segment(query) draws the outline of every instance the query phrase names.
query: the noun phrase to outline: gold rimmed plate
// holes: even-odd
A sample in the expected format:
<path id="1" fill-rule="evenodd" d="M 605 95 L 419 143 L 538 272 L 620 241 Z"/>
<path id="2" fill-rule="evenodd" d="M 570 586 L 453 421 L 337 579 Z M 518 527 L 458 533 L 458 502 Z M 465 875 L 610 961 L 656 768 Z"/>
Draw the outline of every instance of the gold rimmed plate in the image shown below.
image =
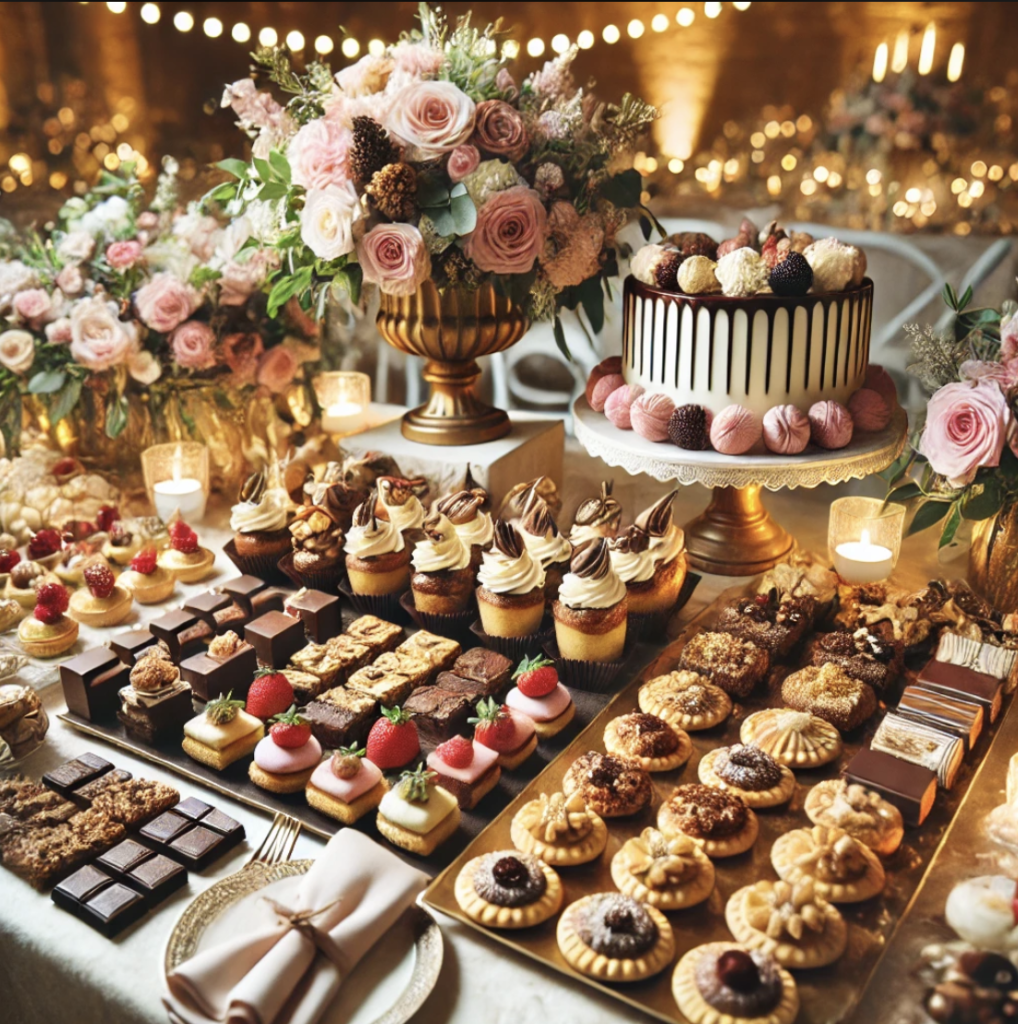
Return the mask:
<path id="1" fill-rule="evenodd" d="M 355 971 L 343 981 L 337 998 L 322 1018 L 322 1024 L 405 1024 L 416 1014 L 435 987 L 442 967 L 444 944 L 438 924 L 426 909 L 414 905 L 358 965 Z M 237 934 L 258 898 L 268 895 L 283 902 L 293 895 L 314 861 L 290 861 L 270 867 L 254 864 L 210 887 L 190 904 L 173 929 L 166 948 L 164 967 L 166 975 L 200 952 Z M 193 1023 L 170 1014 L 173 1024 Z"/>

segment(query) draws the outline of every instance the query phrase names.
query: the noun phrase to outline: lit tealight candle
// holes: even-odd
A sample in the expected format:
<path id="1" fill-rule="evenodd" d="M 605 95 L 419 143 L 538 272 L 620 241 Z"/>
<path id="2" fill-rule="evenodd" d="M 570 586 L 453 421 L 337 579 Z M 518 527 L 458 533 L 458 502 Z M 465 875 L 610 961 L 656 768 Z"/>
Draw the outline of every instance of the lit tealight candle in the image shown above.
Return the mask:
<path id="1" fill-rule="evenodd" d="M 323 430 L 328 434 L 346 436 L 360 432 L 365 427 L 365 408 L 360 404 L 354 402 L 342 400 L 328 406 L 323 412 L 322 419 Z"/>
<path id="2" fill-rule="evenodd" d="M 206 498 L 201 482 L 193 478 L 180 478 L 163 481 L 153 486 L 153 495 L 157 513 L 162 522 L 168 522 L 178 513 L 186 521 L 199 521 L 205 516 Z"/>
<path id="3" fill-rule="evenodd" d="M 371 398 L 371 379 L 367 374 L 349 371 L 338 371 L 319 374 L 313 381 L 321 410 L 321 427 L 324 432 L 336 438 L 341 438 L 362 432 L 368 428 L 368 417 Z"/>
<path id="4" fill-rule="evenodd" d="M 836 571 L 842 579 L 851 584 L 860 585 L 875 583 L 888 579 L 893 572 L 895 563 L 894 553 L 888 548 L 871 542 L 871 536 L 869 530 L 863 530 L 861 540 L 857 542 L 845 542 L 836 547 L 834 560 Z"/>

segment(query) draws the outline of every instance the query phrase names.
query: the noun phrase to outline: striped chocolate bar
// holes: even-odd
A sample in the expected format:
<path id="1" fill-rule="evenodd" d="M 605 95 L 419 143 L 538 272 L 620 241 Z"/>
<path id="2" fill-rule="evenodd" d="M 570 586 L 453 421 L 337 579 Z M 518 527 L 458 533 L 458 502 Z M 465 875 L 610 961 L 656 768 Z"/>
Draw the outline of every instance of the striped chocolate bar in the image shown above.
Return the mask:
<path id="1" fill-rule="evenodd" d="M 952 734 L 965 741 L 967 753 L 975 746 L 984 728 L 985 714 L 982 706 L 962 700 L 917 685 L 907 687 L 904 691 L 897 710 L 898 715 Z"/>
<path id="2" fill-rule="evenodd" d="M 988 674 L 977 672 L 972 669 L 939 661 L 934 659 L 919 673 L 918 683 L 928 689 L 965 701 L 978 704 L 984 708 L 991 724 L 996 721 L 1002 708 L 1003 686 L 999 680 Z"/>
<path id="3" fill-rule="evenodd" d="M 999 647 L 953 633 L 945 633 L 941 639 L 936 656 L 938 661 L 971 669 L 976 672 L 991 676 L 1002 682 L 1007 693 L 1013 692 L 1018 686 L 1018 650 L 1003 647 Z"/>
<path id="4" fill-rule="evenodd" d="M 964 742 L 956 736 L 892 713 L 885 717 L 872 742 L 872 749 L 929 770 L 935 774 L 941 787 L 947 790 L 954 788 L 963 763 L 965 750 Z"/>

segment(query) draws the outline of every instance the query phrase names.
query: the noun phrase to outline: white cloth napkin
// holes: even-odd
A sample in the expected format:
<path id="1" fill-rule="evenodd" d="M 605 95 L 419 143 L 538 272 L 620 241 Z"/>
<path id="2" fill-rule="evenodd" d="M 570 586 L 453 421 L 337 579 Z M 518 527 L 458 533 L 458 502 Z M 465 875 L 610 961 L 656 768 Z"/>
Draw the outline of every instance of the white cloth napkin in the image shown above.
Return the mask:
<path id="1" fill-rule="evenodd" d="M 354 829 L 342 829 L 333 839 L 302 881 L 294 906 L 274 907 L 267 898 L 259 901 L 258 916 L 264 923 L 235 939 L 199 953 L 168 976 L 168 995 L 163 999 L 169 1013 L 192 1024 L 315 1024 L 334 999 L 343 979 L 367 952 L 392 927 L 428 884 L 428 878 Z M 294 924 L 289 917 L 304 914 Z"/>

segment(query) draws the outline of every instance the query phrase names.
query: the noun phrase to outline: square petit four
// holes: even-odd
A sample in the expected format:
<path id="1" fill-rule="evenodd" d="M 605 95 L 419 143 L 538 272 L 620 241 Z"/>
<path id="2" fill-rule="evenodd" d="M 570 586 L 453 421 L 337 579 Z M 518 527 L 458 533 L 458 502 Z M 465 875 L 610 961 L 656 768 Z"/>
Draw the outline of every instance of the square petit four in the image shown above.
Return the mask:
<path id="1" fill-rule="evenodd" d="M 436 687 L 422 687 L 415 691 L 403 706 L 404 711 L 411 715 L 423 742 L 435 745 L 445 742 L 457 734 L 468 731 L 468 721 L 472 712 L 471 701 L 464 695 L 443 690 Z"/>
<path id="2" fill-rule="evenodd" d="M 460 736 L 457 736 L 440 746 L 427 757 L 427 767 L 437 774 L 437 784 L 454 796 L 462 810 L 473 810 L 485 796 L 493 790 L 501 778 L 498 753 L 480 744 Z"/>
<path id="3" fill-rule="evenodd" d="M 340 663 L 340 679 L 344 682 L 355 672 L 369 665 L 377 655 L 372 647 L 356 638 L 344 634 L 328 642 L 328 648 L 331 656 Z"/>
<path id="4" fill-rule="evenodd" d="M 898 715 L 933 727 L 949 733 L 964 741 L 967 751 L 971 750 L 978 741 L 986 722 L 985 710 L 981 705 L 965 701 L 915 685 L 905 688 L 897 710 Z"/>
<path id="5" fill-rule="evenodd" d="M 437 784 L 435 774 L 421 767 L 417 772 L 404 772 L 402 778 L 382 799 L 377 817 L 377 829 L 392 845 L 421 856 L 429 856 L 455 833 L 461 821 L 461 812 L 455 797 Z"/>
<path id="6" fill-rule="evenodd" d="M 403 653 L 396 651 L 383 654 L 376 658 L 373 664 L 374 668 L 380 669 L 409 679 L 415 688 L 428 684 L 433 674 L 433 669 L 430 661 L 426 658 L 410 653 Z"/>
<path id="7" fill-rule="evenodd" d="M 877 792 L 900 811 L 906 825 L 917 827 L 922 825 L 932 810 L 936 799 L 938 781 L 935 773 L 927 768 L 904 761 L 885 753 L 863 748 L 844 769 L 843 773 L 847 781 Z"/>
<path id="8" fill-rule="evenodd" d="M 311 641 L 317 644 L 322 644 L 342 634 L 342 611 L 339 597 L 314 590 L 303 590 L 287 601 L 287 611 L 302 620 L 306 634 Z"/>
<path id="9" fill-rule="evenodd" d="M 954 697 L 983 707 L 991 724 L 997 721 L 1002 708 L 1004 684 L 992 675 L 963 666 L 942 662 L 935 659 L 927 664 L 919 674 L 918 683 L 927 689 Z"/>
<path id="10" fill-rule="evenodd" d="M 65 662 L 60 667 L 61 684 L 69 712 L 87 720 L 96 722 L 114 718 L 120 705 L 119 692 L 128 682 L 130 670 L 114 652 L 104 647 L 100 647 Z"/>
<path id="11" fill-rule="evenodd" d="M 1018 649 L 996 646 L 951 633 L 945 633 L 941 638 L 936 656 L 937 660 L 944 663 L 967 667 L 1000 680 L 1004 685 L 1005 692 L 1011 693 L 1018 685 Z"/>
<path id="12" fill-rule="evenodd" d="M 256 577 L 245 575 L 229 581 L 219 588 L 223 594 L 227 595 L 241 607 L 247 614 L 249 618 L 255 618 L 254 602 L 257 597 L 267 591 L 268 587 L 267 582 Z"/>
<path id="13" fill-rule="evenodd" d="M 461 646 L 455 641 L 421 630 L 408 639 L 396 649 L 398 653 L 410 654 L 423 658 L 430 663 L 435 674 L 451 669 L 456 660 L 462 652 Z"/>
<path id="14" fill-rule="evenodd" d="M 245 629 L 245 638 L 255 649 L 259 663 L 269 668 L 280 670 L 292 662 L 294 656 L 306 646 L 303 623 L 280 612 L 273 611 L 261 616 L 248 624 Z"/>
<path id="15" fill-rule="evenodd" d="M 376 655 L 395 650 L 398 644 L 403 640 L 404 634 L 403 628 L 370 615 L 366 615 L 357 619 L 348 627 L 346 634 L 359 642 L 367 644 Z"/>
<path id="16" fill-rule="evenodd" d="M 120 691 L 121 707 L 116 716 L 128 732 L 150 745 L 167 736 L 176 736 L 193 714 L 191 688 L 181 680 L 180 670 L 156 648 L 137 662 L 130 674 L 130 685 Z"/>
<path id="17" fill-rule="evenodd" d="M 245 699 L 258 669 L 257 658 L 254 648 L 230 630 L 212 641 L 206 654 L 197 655 L 184 661 L 181 665 L 181 678 L 191 686 L 195 700 L 202 702 L 212 701 L 231 692 L 236 699 Z"/>
<path id="18" fill-rule="evenodd" d="M 226 698 L 218 698 L 207 705 L 203 713 L 184 724 L 183 750 L 192 759 L 217 771 L 222 771 L 230 765 L 252 753 L 265 734 L 265 728 L 260 719 L 246 713 L 243 709 L 243 700 L 237 701 Z"/>
<path id="19" fill-rule="evenodd" d="M 218 635 L 231 630 L 239 632 L 250 619 L 246 611 L 227 594 L 210 591 L 210 592 L 191 598 L 183 605 L 183 610 L 194 614 L 209 627 L 213 633 Z"/>
<path id="20" fill-rule="evenodd" d="M 115 635 L 109 642 L 109 647 L 127 667 L 132 667 L 143 652 L 159 643 L 158 639 L 147 629 L 136 629 Z"/>
<path id="21" fill-rule="evenodd" d="M 324 749 L 335 750 L 364 742 L 379 711 L 379 702 L 366 694 L 340 687 L 329 691 L 304 709 L 303 716 L 310 722 L 313 734 Z"/>
<path id="22" fill-rule="evenodd" d="M 346 678 L 340 679 L 341 665 L 339 658 L 334 655 L 331 645 L 308 644 L 294 654 L 289 666 L 302 672 L 315 676 L 321 681 L 325 689 L 329 689 L 341 684 Z"/>
<path id="23" fill-rule="evenodd" d="M 450 672 L 442 672 L 436 681 L 436 686 L 476 699 L 483 697 L 493 697 L 505 692 L 509 687 L 512 671 L 512 663 L 499 653 L 482 648 L 476 648 L 459 657 Z"/>
<path id="24" fill-rule="evenodd" d="M 414 682 L 406 676 L 375 666 L 368 666 L 352 674 L 347 683 L 348 688 L 356 692 L 364 693 L 378 701 L 381 706 L 390 708 L 402 705 L 416 687 Z"/>
<path id="25" fill-rule="evenodd" d="M 864 626 L 852 632 L 844 631 L 820 634 L 814 639 L 810 648 L 810 662 L 815 667 L 821 667 L 828 662 L 842 669 L 849 676 L 867 684 L 879 693 L 885 691 L 897 680 L 904 668 L 904 643 L 894 638 L 893 627 L 888 623 L 877 623 L 871 626 Z"/>
<path id="26" fill-rule="evenodd" d="M 776 589 L 769 593 L 733 600 L 722 611 L 717 624 L 717 630 L 751 643 L 777 657 L 787 656 L 804 638 L 815 618 L 815 600 L 811 597 L 795 598 L 781 596 Z"/>
<path id="27" fill-rule="evenodd" d="M 310 806 L 329 817 L 346 825 L 352 825 L 378 806 L 389 788 L 380 769 L 364 757 L 364 751 L 346 747 L 318 766 L 307 785 L 306 797 Z"/>
<path id="28" fill-rule="evenodd" d="M 149 623 L 149 630 L 170 652 L 171 660 L 178 665 L 188 657 L 201 652 L 204 642 L 212 636 L 212 630 L 193 613 L 177 610 L 166 614 Z"/>

